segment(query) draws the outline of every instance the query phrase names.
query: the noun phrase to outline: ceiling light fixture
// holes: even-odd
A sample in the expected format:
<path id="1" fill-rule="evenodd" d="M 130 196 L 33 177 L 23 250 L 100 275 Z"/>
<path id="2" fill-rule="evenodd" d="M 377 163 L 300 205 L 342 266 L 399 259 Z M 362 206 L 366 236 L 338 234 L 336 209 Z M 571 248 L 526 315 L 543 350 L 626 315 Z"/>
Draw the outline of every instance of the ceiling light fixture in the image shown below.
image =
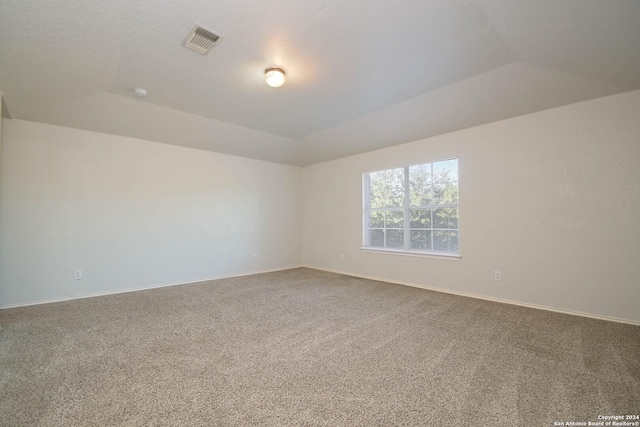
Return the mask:
<path id="1" fill-rule="evenodd" d="M 147 90 L 146 90 L 142 88 L 135 88 L 134 90 L 134 94 L 139 97 L 146 97 L 147 95 Z"/>
<path id="2" fill-rule="evenodd" d="M 265 70 L 265 82 L 270 86 L 276 88 L 281 86 L 285 83 L 286 79 L 285 72 L 282 68 L 278 67 L 270 67 Z"/>

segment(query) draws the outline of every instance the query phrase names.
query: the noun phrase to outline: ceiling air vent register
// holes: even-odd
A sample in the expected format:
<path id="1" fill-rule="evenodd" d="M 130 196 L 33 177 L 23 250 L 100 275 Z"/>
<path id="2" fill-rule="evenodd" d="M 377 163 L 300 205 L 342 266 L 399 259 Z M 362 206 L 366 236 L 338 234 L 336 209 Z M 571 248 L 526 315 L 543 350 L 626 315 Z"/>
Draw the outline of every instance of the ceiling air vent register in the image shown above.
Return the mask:
<path id="1" fill-rule="evenodd" d="M 197 24 L 196 24 L 183 41 L 182 45 L 189 49 L 199 53 L 205 55 L 219 42 L 221 41 L 222 37 L 203 27 Z"/>

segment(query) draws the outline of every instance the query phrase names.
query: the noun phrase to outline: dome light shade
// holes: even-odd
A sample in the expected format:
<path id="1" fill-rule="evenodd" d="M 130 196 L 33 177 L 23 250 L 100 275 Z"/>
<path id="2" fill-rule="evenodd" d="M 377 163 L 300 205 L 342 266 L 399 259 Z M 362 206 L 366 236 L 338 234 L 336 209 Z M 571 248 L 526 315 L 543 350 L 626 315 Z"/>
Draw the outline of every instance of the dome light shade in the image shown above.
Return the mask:
<path id="1" fill-rule="evenodd" d="M 270 67 L 265 70 L 265 82 L 270 86 L 276 88 L 281 86 L 285 83 L 286 79 L 285 72 L 282 68 L 278 67 Z"/>

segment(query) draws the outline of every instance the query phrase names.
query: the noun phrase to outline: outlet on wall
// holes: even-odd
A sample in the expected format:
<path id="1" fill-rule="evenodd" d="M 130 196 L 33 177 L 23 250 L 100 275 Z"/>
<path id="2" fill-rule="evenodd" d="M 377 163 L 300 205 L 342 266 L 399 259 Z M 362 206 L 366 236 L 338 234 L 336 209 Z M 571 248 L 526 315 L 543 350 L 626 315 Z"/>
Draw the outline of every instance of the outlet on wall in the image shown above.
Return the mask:
<path id="1" fill-rule="evenodd" d="M 494 280 L 499 281 L 501 280 L 501 271 L 495 270 L 494 273 Z"/>
<path id="2" fill-rule="evenodd" d="M 74 272 L 74 279 L 77 280 L 81 280 L 83 275 L 82 270 L 80 269 L 76 269 Z"/>
<path id="3" fill-rule="evenodd" d="M 340 260 L 344 260 L 344 254 L 340 254 L 339 257 Z"/>
<path id="4" fill-rule="evenodd" d="M 256 253 L 257 254 L 253 254 L 253 259 L 256 260 L 258 259 L 258 254 Z"/>

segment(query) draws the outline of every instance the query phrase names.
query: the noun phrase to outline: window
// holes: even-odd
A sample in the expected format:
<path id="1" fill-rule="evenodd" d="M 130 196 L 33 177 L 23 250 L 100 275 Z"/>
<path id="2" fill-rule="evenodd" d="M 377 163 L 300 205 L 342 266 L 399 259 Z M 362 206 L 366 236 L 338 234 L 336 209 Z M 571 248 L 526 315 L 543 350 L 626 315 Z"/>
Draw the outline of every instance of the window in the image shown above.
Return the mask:
<path id="1" fill-rule="evenodd" d="M 459 255 L 458 244 L 458 159 L 452 159 L 443 161 L 366 173 L 363 177 L 364 181 L 364 247 L 370 249 L 384 249 L 396 251 L 431 253 L 451 255 Z"/>

